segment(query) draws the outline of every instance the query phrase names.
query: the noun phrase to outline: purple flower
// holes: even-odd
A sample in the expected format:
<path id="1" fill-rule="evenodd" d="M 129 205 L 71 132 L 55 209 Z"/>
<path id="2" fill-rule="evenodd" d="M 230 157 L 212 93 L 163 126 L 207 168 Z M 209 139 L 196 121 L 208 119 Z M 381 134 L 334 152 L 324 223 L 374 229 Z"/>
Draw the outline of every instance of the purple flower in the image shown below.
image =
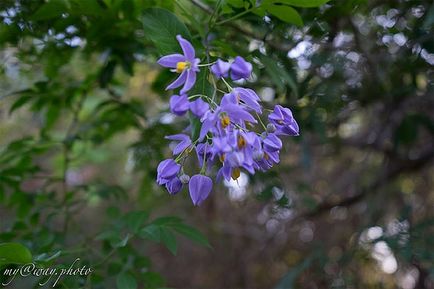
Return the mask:
<path id="1" fill-rule="evenodd" d="M 177 134 L 175 135 L 167 136 L 164 138 L 175 141 L 180 141 L 173 150 L 173 155 L 175 155 L 179 154 L 189 147 L 191 145 L 191 141 L 189 136 L 184 134 Z"/>
<path id="2" fill-rule="evenodd" d="M 243 58 L 241 56 L 237 56 L 234 61 L 231 65 L 230 70 L 231 68 L 231 76 L 232 80 L 237 80 L 249 77 L 252 71 L 252 64 L 248 62 Z"/>
<path id="3" fill-rule="evenodd" d="M 194 205 L 200 205 L 209 195 L 212 189 L 213 184 L 211 178 L 208 177 L 203 175 L 198 174 L 193 176 L 192 176 L 189 182 L 189 189 L 191 198 Z"/>
<path id="4" fill-rule="evenodd" d="M 200 118 L 209 110 L 209 104 L 206 102 L 199 98 L 198 99 L 192 102 L 190 102 L 190 109 L 192 113 L 196 116 Z"/>
<path id="5" fill-rule="evenodd" d="M 256 119 L 248 112 L 242 107 L 233 103 L 234 99 L 233 94 L 226 94 L 223 98 L 220 106 L 216 108 L 214 112 L 209 111 L 201 118 L 202 124 L 199 139 L 202 140 L 209 131 L 220 131 L 224 130 L 232 124 L 238 125 L 245 128 L 245 122 L 257 123 Z"/>
<path id="6" fill-rule="evenodd" d="M 189 107 L 190 104 L 186 95 L 184 94 L 180 95 L 173 95 L 170 99 L 170 111 L 175 114 L 179 116 L 181 116 L 185 114 L 188 111 Z"/>
<path id="7" fill-rule="evenodd" d="M 196 74 L 199 70 L 198 65 L 200 63 L 200 59 L 195 57 L 195 51 L 191 43 L 184 39 L 181 35 L 177 35 L 176 37 L 183 51 L 183 54 L 171 54 L 163 57 L 158 60 L 158 62 L 161 66 L 171 68 L 173 72 L 180 73 L 180 76 L 173 82 L 166 87 L 166 90 L 173 89 L 177 88 L 184 84 L 183 88 L 181 89 L 180 94 L 184 94 L 192 88 L 196 80 Z"/>
<path id="8" fill-rule="evenodd" d="M 173 195 L 177 193 L 182 190 L 182 185 L 183 185 L 181 181 L 178 177 L 174 177 L 173 179 L 166 183 L 166 188 L 169 193 Z"/>
<path id="9" fill-rule="evenodd" d="M 262 113 L 261 106 L 259 103 L 260 99 L 258 95 L 252 90 L 247 88 L 243 88 L 237 87 L 233 89 L 231 93 L 235 95 L 235 96 L 238 101 L 242 101 L 248 108 L 253 110 L 259 113 L 260 114 Z"/>
<path id="10" fill-rule="evenodd" d="M 175 177 L 178 173 L 180 169 L 180 165 L 176 163 L 173 159 L 168 159 L 161 161 L 157 168 L 157 182 L 160 186 L 167 183 Z"/>
<path id="11" fill-rule="evenodd" d="M 222 60 L 218 59 L 215 64 L 210 67 L 211 71 L 217 78 L 226 77 L 228 76 L 228 73 L 231 66 L 231 64 Z"/>
<path id="12" fill-rule="evenodd" d="M 291 110 L 280 105 L 276 105 L 273 112 L 268 116 L 270 122 L 274 124 L 277 127 L 276 134 L 295 136 L 299 136 L 299 127 L 297 123 L 292 114 Z"/>
<path id="13" fill-rule="evenodd" d="M 282 147 L 282 141 L 274 134 L 268 134 L 268 135 L 263 141 L 264 150 L 269 153 L 279 151 Z"/>

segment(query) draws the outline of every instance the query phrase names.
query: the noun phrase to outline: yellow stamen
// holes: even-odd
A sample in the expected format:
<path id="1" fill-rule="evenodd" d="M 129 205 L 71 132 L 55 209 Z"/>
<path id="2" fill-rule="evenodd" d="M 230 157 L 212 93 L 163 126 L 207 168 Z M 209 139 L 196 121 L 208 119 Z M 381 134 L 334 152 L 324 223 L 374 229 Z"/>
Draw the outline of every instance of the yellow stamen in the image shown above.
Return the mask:
<path id="1" fill-rule="evenodd" d="M 189 63 L 187 62 L 178 62 L 176 66 L 176 72 L 179 73 L 183 72 L 185 69 L 189 67 Z"/>
<path id="2" fill-rule="evenodd" d="M 226 128 L 230 123 L 230 118 L 226 115 L 222 117 L 221 120 L 221 124 L 223 128 Z"/>
<path id="3" fill-rule="evenodd" d="M 269 160 L 269 158 L 268 154 L 264 152 L 264 158 L 265 160 Z"/>
<path id="4" fill-rule="evenodd" d="M 277 122 L 278 124 L 283 125 L 284 124 L 283 120 L 278 120 Z"/>
<path id="5" fill-rule="evenodd" d="M 238 146 L 240 149 L 246 146 L 246 140 L 240 135 L 239 137 L 238 135 L 238 140 L 237 142 Z"/>
<path id="6" fill-rule="evenodd" d="M 240 169 L 238 168 L 234 168 L 232 171 L 231 177 L 233 178 L 231 179 L 237 180 L 240 176 Z"/>
<path id="7" fill-rule="evenodd" d="M 225 159 L 225 154 L 223 154 L 219 156 L 219 160 L 223 163 Z"/>

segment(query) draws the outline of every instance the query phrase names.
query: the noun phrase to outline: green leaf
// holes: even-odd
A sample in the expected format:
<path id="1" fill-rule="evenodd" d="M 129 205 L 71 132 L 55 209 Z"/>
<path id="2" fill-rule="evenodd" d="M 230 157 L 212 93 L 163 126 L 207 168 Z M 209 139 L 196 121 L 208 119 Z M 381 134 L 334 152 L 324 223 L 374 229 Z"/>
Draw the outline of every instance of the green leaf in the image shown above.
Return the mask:
<path id="1" fill-rule="evenodd" d="M 243 0 L 226 0 L 225 2 L 233 7 L 238 8 L 243 8 L 244 6 L 245 5 Z"/>
<path id="2" fill-rule="evenodd" d="M 170 226 L 175 224 L 179 224 L 182 223 L 182 219 L 181 219 L 177 217 L 172 216 L 168 216 L 166 217 L 162 217 L 155 219 L 152 223 L 159 226 Z"/>
<path id="3" fill-rule="evenodd" d="M 32 256 L 30 251 L 24 246 L 19 243 L 3 243 L 1 244 L 0 245 L 0 265 L 5 264 L 23 264 L 30 263 L 32 260 Z"/>
<path id="4" fill-rule="evenodd" d="M 147 213 L 143 211 L 132 211 L 134 212 L 130 212 L 123 217 L 123 221 L 127 224 L 126 225 L 132 232 L 137 233 L 141 227 L 148 217 Z"/>
<path id="5" fill-rule="evenodd" d="M 156 242 L 160 242 L 161 240 L 161 231 L 159 226 L 152 224 L 150 225 L 148 225 L 142 229 L 139 233 L 139 235 L 140 237 L 149 239 Z"/>
<path id="6" fill-rule="evenodd" d="M 177 243 L 175 235 L 170 231 L 167 229 L 163 229 L 162 227 L 161 232 L 161 240 L 163 243 L 169 250 L 173 255 L 176 255 L 177 253 Z"/>
<path id="7" fill-rule="evenodd" d="M 60 15 L 68 10 L 68 2 L 65 0 L 51 0 L 43 5 L 31 16 L 31 20 L 37 21 L 40 20 L 44 20 L 62 16 Z"/>
<path id="8" fill-rule="evenodd" d="M 142 21 L 144 28 L 146 37 L 153 42 L 160 54 L 168 54 L 182 51 L 177 40 L 176 37 L 179 34 L 188 39 L 192 38 L 186 26 L 181 22 L 178 19 L 174 14 L 164 9 L 158 8 L 149 8 L 151 9 L 146 9 L 142 16 Z"/>
<path id="9" fill-rule="evenodd" d="M 128 234 L 122 239 L 121 240 L 119 236 L 118 239 L 112 240 L 111 240 L 110 244 L 111 242 L 112 247 L 117 248 L 125 247 L 127 244 L 131 236 Z"/>
<path id="10" fill-rule="evenodd" d="M 193 142 L 197 140 L 199 138 L 200 134 L 200 129 L 201 131 L 202 124 L 199 118 L 195 116 L 190 112 L 189 113 L 189 118 L 192 134 L 192 140 Z"/>
<path id="11" fill-rule="evenodd" d="M 282 5 L 277 5 L 273 4 L 269 6 L 268 5 L 267 9 L 269 13 L 281 20 L 285 22 L 294 24 L 298 26 L 303 26 L 303 22 L 301 17 L 299 13 L 293 8 L 288 6 Z"/>
<path id="12" fill-rule="evenodd" d="M 118 275 L 116 279 L 117 288 L 120 289 L 135 289 L 138 287 L 137 282 L 133 276 L 131 274 L 127 273 L 122 273 Z"/>
<path id="13" fill-rule="evenodd" d="M 269 1 L 263 1 L 265 2 L 264 4 L 272 2 L 273 3 L 277 3 L 289 5 L 297 7 L 309 8 L 322 6 L 324 4 L 330 1 L 331 0 L 273 0 Z"/>
<path id="14" fill-rule="evenodd" d="M 273 59 L 265 56 L 261 56 L 261 61 L 264 65 L 266 71 L 270 77 L 270 78 L 276 85 L 280 90 L 284 90 L 286 83 L 291 89 L 297 98 L 298 96 L 298 89 L 297 84 L 293 77 L 289 74 L 285 67 L 280 67 L 277 62 Z"/>
<path id="15" fill-rule="evenodd" d="M 13 103 L 9 111 L 9 113 L 11 113 L 18 109 L 30 101 L 33 97 L 30 95 L 22 95 Z"/>
<path id="16" fill-rule="evenodd" d="M 194 228 L 190 226 L 184 224 L 180 224 L 173 227 L 175 231 L 200 245 L 202 245 L 211 248 L 211 246 L 208 241 L 207 239 L 201 232 Z"/>

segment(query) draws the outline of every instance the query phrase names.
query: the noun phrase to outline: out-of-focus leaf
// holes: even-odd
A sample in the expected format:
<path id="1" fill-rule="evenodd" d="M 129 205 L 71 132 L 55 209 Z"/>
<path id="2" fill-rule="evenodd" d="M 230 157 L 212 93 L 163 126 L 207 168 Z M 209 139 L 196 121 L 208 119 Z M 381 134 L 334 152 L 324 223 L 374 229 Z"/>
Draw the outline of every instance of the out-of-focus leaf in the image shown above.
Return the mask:
<path id="1" fill-rule="evenodd" d="M 139 236 L 143 238 L 146 238 L 156 242 L 160 242 L 161 238 L 161 234 L 160 227 L 156 225 L 152 224 L 150 224 L 141 229 L 140 233 L 139 231 Z"/>
<path id="2" fill-rule="evenodd" d="M 266 5 L 272 3 L 279 3 L 293 6 L 298 7 L 310 8 L 313 7 L 318 7 L 330 1 L 331 0 L 266 0 L 263 5 Z"/>
<path id="3" fill-rule="evenodd" d="M 26 247 L 19 243 L 3 243 L 1 244 L 0 245 L 0 265 L 5 264 L 24 264 L 28 263 L 32 261 L 32 255 L 31 253 Z"/>
<path id="4" fill-rule="evenodd" d="M 127 226 L 131 231 L 135 233 L 139 231 L 140 227 L 141 227 L 148 217 L 148 213 L 147 213 L 143 211 L 134 211 L 126 214 L 123 218 L 123 219 Z"/>
<path id="5" fill-rule="evenodd" d="M 152 222 L 154 223 L 153 224 L 160 226 L 164 226 L 162 225 L 168 226 L 176 224 L 178 224 L 182 223 L 182 219 L 181 219 L 177 217 L 172 216 L 169 216 L 165 217 L 158 218 Z"/>
<path id="6" fill-rule="evenodd" d="M 179 224 L 173 227 L 175 231 L 179 233 L 198 244 L 208 247 L 211 247 L 207 239 L 201 232 L 194 228 L 184 224 Z"/>
<path id="7" fill-rule="evenodd" d="M 135 289 L 138 287 L 136 279 L 130 274 L 128 273 L 122 273 L 118 275 L 116 279 L 116 284 L 118 289 Z"/>
<path id="8" fill-rule="evenodd" d="M 161 239 L 162 243 L 166 246 L 173 255 L 176 255 L 177 253 L 177 243 L 175 235 L 170 231 L 166 229 L 162 229 L 161 232 Z"/>
<path id="9" fill-rule="evenodd" d="M 178 19 L 175 15 L 167 10 L 159 8 L 151 8 L 145 10 L 141 18 L 144 28 L 146 37 L 152 41 L 157 48 L 160 54 L 168 54 L 182 51 L 177 40 L 175 36 L 180 35 L 187 39 L 191 38 L 190 34 L 186 26 L 181 22 Z"/>
<path id="10" fill-rule="evenodd" d="M 195 116 L 190 112 L 189 113 L 189 117 L 192 134 L 192 141 L 196 141 L 199 137 L 202 124 L 200 121 L 200 119 Z"/>
<path id="11" fill-rule="evenodd" d="M 61 16 L 61 14 L 67 11 L 68 5 L 67 0 L 50 0 L 39 8 L 31 17 L 31 19 L 36 21 L 40 20 L 44 20 Z"/>
<path id="12" fill-rule="evenodd" d="M 265 65 L 265 69 L 270 78 L 276 85 L 280 90 L 284 90 L 286 84 L 287 85 L 291 88 L 291 89 L 295 96 L 298 97 L 298 88 L 296 82 L 292 76 L 286 71 L 284 67 L 280 67 L 277 62 L 270 58 L 265 56 L 261 56 L 261 62 Z"/>
<path id="13" fill-rule="evenodd" d="M 9 111 L 9 113 L 11 113 L 18 109 L 27 103 L 31 100 L 32 100 L 32 96 L 30 95 L 24 94 L 26 95 L 21 95 L 12 105 Z"/>
<path id="14" fill-rule="evenodd" d="M 267 11 L 274 16 L 281 20 L 285 22 L 294 24 L 298 26 L 302 26 L 303 25 L 303 21 L 299 13 L 293 8 L 289 6 L 272 4 L 267 7 Z"/>

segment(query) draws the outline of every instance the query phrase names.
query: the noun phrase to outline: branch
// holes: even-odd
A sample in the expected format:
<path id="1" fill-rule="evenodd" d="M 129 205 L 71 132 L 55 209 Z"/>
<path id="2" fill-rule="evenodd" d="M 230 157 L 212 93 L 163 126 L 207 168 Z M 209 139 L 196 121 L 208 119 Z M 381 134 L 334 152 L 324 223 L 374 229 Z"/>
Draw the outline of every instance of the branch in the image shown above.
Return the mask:
<path id="1" fill-rule="evenodd" d="M 227 25 L 239 32 L 256 40 L 261 41 L 265 43 L 269 46 L 277 50 L 286 52 L 293 48 L 293 45 L 289 44 L 282 44 L 271 41 L 266 39 L 266 35 L 263 37 L 253 32 L 235 24 L 230 22 L 226 23 L 226 25 Z M 211 7 L 204 3 L 199 0 L 190 0 L 192 3 L 194 5 L 201 9 L 205 12 L 213 16 L 214 12 L 215 11 Z M 225 20 L 220 17 L 218 19 Z"/>
<path id="2" fill-rule="evenodd" d="M 335 207 L 348 207 L 353 205 L 357 203 L 383 186 L 397 177 L 402 173 L 418 170 L 422 168 L 431 162 L 434 157 L 434 152 L 432 149 L 428 149 L 425 153 L 421 154 L 419 158 L 415 160 L 408 160 L 404 162 L 401 162 L 401 165 L 394 166 L 368 186 L 361 189 L 354 195 L 336 202 L 324 202 L 318 206 L 313 211 L 302 213 L 294 219 L 305 218 L 310 218 L 318 216 L 326 212 Z"/>

